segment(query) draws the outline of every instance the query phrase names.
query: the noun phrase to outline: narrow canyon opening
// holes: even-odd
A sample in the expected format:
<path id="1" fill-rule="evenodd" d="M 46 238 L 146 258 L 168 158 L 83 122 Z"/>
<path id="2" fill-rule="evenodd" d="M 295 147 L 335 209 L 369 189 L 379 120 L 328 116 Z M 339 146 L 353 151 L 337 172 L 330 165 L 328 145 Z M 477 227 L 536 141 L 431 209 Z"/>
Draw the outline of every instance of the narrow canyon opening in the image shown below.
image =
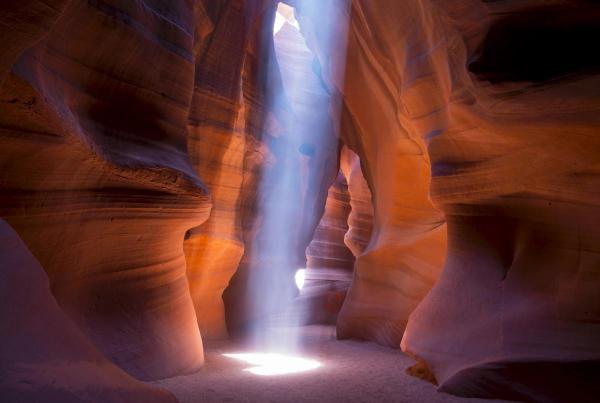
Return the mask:
<path id="1" fill-rule="evenodd" d="M 311 49 L 302 32 L 294 8 L 284 3 L 279 3 L 274 17 L 272 64 L 277 67 L 276 74 L 267 81 L 281 83 L 271 93 L 268 108 L 270 132 L 264 136 L 271 161 L 264 166 L 258 182 L 256 207 L 261 218 L 254 233 L 255 237 L 247 248 L 232 283 L 224 294 L 230 332 L 248 339 L 253 351 L 248 353 L 232 353 L 224 355 L 269 368 L 250 372 L 273 375 L 278 373 L 277 364 L 282 374 L 318 368 L 320 363 L 293 356 L 300 353 L 302 325 L 315 324 L 334 326 L 352 278 L 354 256 L 346 244 L 351 207 L 348 179 L 358 157 L 347 148 L 342 149 L 335 123 L 340 111 L 322 77 L 321 61 Z M 333 46 L 332 33 L 325 32 L 321 46 Z M 302 18 L 311 18 L 310 12 L 323 12 L 320 8 L 304 7 Z M 341 22 L 332 14 L 329 22 L 332 27 Z M 240 310 L 236 309 L 240 304 L 244 306 L 246 317 L 239 317 Z M 243 272 L 249 273 L 244 278 L 238 276 Z M 343 154 L 344 167 L 340 168 Z"/>

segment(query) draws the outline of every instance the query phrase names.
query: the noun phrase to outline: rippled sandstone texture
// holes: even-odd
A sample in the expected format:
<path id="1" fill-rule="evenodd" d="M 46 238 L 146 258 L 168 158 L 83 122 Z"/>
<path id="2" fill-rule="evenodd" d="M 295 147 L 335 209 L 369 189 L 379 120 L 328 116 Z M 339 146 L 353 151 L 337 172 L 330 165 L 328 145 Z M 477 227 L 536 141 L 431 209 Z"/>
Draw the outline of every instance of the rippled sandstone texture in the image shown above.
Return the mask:
<path id="1" fill-rule="evenodd" d="M 303 303 L 309 305 L 306 323 L 335 324 L 347 291 L 351 282 L 355 257 L 345 243 L 345 237 L 349 229 L 348 224 L 351 208 L 347 180 L 341 170 L 336 179 L 329 189 L 324 212 L 316 229 L 312 240 L 306 250 L 307 261 L 304 285 L 300 293 L 300 298 L 295 304 Z"/>
<path id="2" fill-rule="evenodd" d="M 0 216 L 10 223 L 46 271 L 55 300 L 102 354 L 141 379 L 159 378 L 193 370 L 203 361 L 199 327 L 209 338 L 226 336 L 221 292 L 234 276 L 226 293 L 228 322 L 238 328 L 251 318 L 244 289 L 249 278 L 268 279 L 269 273 L 250 270 L 271 257 L 251 254 L 265 245 L 260 211 L 265 201 L 256 198 L 260 176 L 279 167 L 275 143 L 285 143 L 279 117 L 295 107 L 309 127 L 316 112 L 331 104 L 299 105 L 298 99 L 267 113 L 271 95 L 285 91 L 286 74 L 300 74 L 314 100 L 329 92 L 339 97 L 344 112 L 339 136 L 361 159 L 341 163 L 352 205 L 345 242 L 356 257 L 355 276 L 338 319 L 338 336 L 371 339 L 397 348 L 404 333 L 402 348 L 425 363 L 441 390 L 456 394 L 538 401 L 588 401 L 599 395 L 593 376 L 600 360 L 598 280 L 600 257 L 598 172 L 600 88 L 597 47 L 599 7 L 586 1 L 353 0 L 347 13 L 342 0 L 331 3 L 351 19 L 348 32 L 333 24 L 349 45 L 334 48 L 331 54 L 319 48 L 324 29 L 332 26 L 323 13 L 299 19 L 309 47 L 318 58 L 318 72 L 296 69 L 312 56 L 288 42 L 291 51 L 276 63 L 270 58 L 273 3 L 259 0 L 212 1 L 23 1 L 0 5 L 0 151 Z M 304 263 L 304 251 L 320 218 L 328 189 L 338 173 L 337 131 L 333 127 L 326 148 L 313 148 L 310 129 L 295 162 L 306 176 L 305 209 L 296 229 L 292 271 Z M 206 222 L 211 204 L 201 176 L 213 196 L 213 214 Z M 300 13 L 305 5 L 325 2 L 295 2 Z M 287 28 L 279 39 L 298 36 Z M 291 272 L 284 287 L 293 287 Z"/>
<path id="3" fill-rule="evenodd" d="M 379 13 L 386 14 L 388 6 L 368 5 L 356 0 L 347 11 L 350 19 L 347 37 L 347 55 L 342 54 L 337 48 L 328 56 L 319 51 L 324 33 L 324 21 L 314 21 L 315 16 L 299 18 L 303 28 L 307 33 L 309 44 L 321 58 L 320 63 L 325 66 L 333 65 L 334 75 L 324 73 L 324 79 L 343 96 L 344 111 L 341 134 L 343 141 L 359 155 L 365 177 L 372 192 L 373 208 L 373 230 L 369 245 L 356 257 L 355 276 L 337 321 L 337 333 L 340 338 L 356 337 L 373 340 L 386 345 L 398 347 L 409 315 L 434 284 L 441 270 L 445 254 L 446 231 L 443 214 L 434 207 L 429 198 L 430 166 L 424 140 L 404 124 L 401 108 L 400 73 L 397 69 L 405 63 L 404 47 L 385 42 L 386 34 L 380 33 L 383 27 L 368 27 L 370 15 L 365 15 L 363 9 L 380 8 Z M 394 38 L 395 43 L 404 43 L 403 38 Z M 346 62 L 341 66 L 335 65 L 345 58 Z M 302 17 L 302 2 L 297 7 Z M 341 11 L 345 2 L 339 1 Z M 389 5 L 391 9 L 401 6 Z"/>
<path id="4" fill-rule="evenodd" d="M 431 194 L 448 218 L 449 251 L 444 272 L 436 286 L 411 317 L 402 346 L 428 363 L 444 391 L 468 396 L 498 397 L 530 401 L 594 401 L 600 392 L 593 374 L 600 370 L 600 297 L 597 291 L 600 266 L 599 162 L 600 142 L 600 81 L 598 56 L 589 54 L 589 47 L 598 35 L 599 6 L 572 2 L 529 9 L 519 2 L 506 2 L 479 9 L 466 1 L 462 9 L 448 2 L 440 2 L 430 15 L 437 26 L 451 28 L 446 54 L 436 58 L 445 62 L 431 71 L 430 81 L 436 82 L 442 105 L 437 119 L 430 114 L 428 131 L 433 176 Z"/>
<path id="5" fill-rule="evenodd" d="M 468 396 L 499 397 L 535 401 L 589 401 L 599 394 L 592 375 L 598 368 L 600 343 L 598 277 L 600 250 L 598 180 L 600 82 L 597 53 L 589 51 L 598 32 L 598 6 L 585 2 L 546 2 L 412 1 L 381 4 L 353 0 L 345 82 L 335 82 L 348 110 L 346 139 L 362 158 L 373 193 L 375 215 L 374 238 L 355 268 L 361 276 L 353 284 L 337 323 L 340 336 L 362 336 L 396 343 L 413 308 L 427 295 L 410 318 L 402 343 L 403 349 L 426 362 L 443 391 Z M 443 273 L 429 294 L 444 260 L 442 215 L 427 201 L 429 193 L 435 206 L 444 213 L 448 223 L 448 251 Z M 385 257 L 384 264 L 366 266 Z"/>
<path id="6" fill-rule="evenodd" d="M 104 358 L 74 324 L 65 315 L 50 292 L 48 279 L 44 271 L 12 228 L 5 221 L 0 220 L 0 321 L 0 335 L 2 342 L 0 346 L 0 395 L 3 401 L 20 402 L 34 401 L 40 402 L 94 401 L 115 402 L 138 401 L 161 403 L 178 401 L 170 393 L 147 385 L 134 379 Z"/>
<path id="7" fill-rule="evenodd" d="M 208 193 L 190 164 L 187 151 L 187 119 L 194 88 L 194 14 L 189 1 L 145 2 L 114 1 L 26 2 L 1 15 L 6 42 L 13 45 L 2 56 L 4 64 L 13 66 L 0 87 L 0 215 L 12 225 L 48 274 L 51 290 L 59 305 L 103 354 L 134 376 L 144 379 L 160 378 L 196 369 L 203 361 L 202 343 L 188 286 L 182 243 L 186 230 L 205 221 L 211 208 Z"/>
<path id="8" fill-rule="evenodd" d="M 188 148 L 193 166 L 210 190 L 213 206 L 209 219 L 187 233 L 184 245 L 190 291 L 197 313 L 199 327 L 204 339 L 223 339 L 228 335 L 225 323 L 225 313 L 222 294 L 237 269 L 246 248 L 245 239 L 256 215 L 254 206 L 261 167 L 264 163 L 264 146 L 261 141 L 266 112 L 265 108 L 267 92 L 262 83 L 272 67 L 264 44 L 273 43 L 265 22 L 274 6 L 262 1 L 204 1 L 201 25 L 209 28 L 197 47 L 198 55 L 196 59 L 194 89 L 188 124 Z"/>
<path id="9" fill-rule="evenodd" d="M 401 347 L 426 363 L 443 391 L 468 396 L 498 397 L 536 401 L 589 401 L 599 394 L 592 375 L 598 368 L 600 343 L 598 277 L 600 250 L 598 180 L 600 82 L 598 52 L 589 52 L 598 30 L 599 7 L 589 2 L 523 2 L 435 1 L 379 2 L 352 1 L 345 79 L 330 79 L 343 96 L 346 109 L 344 139 L 361 157 L 374 198 L 374 237 L 356 267 L 357 274 L 338 320 L 339 336 L 360 336 L 396 345 L 412 312 Z M 443 273 L 431 292 L 444 260 L 445 219 L 436 209 L 444 213 L 448 223 L 448 251 Z M 303 21 L 317 39 L 322 23 Z M 333 62 L 342 55 L 333 53 Z"/>
<path id="10" fill-rule="evenodd" d="M 346 146 L 344 146 L 340 155 L 341 170 L 346 180 L 348 192 L 350 200 L 350 211 L 347 220 L 348 230 L 344 236 L 344 242 L 351 251 L 355 257 L 361 255 L 367 248 L 372 236 L 373 228 L 373 210 L 372 195 L 368 184 L 363 175 L 360 159 L 355 153 Z"/>
<path id="11" fill-rule="evenodd" d="M 325 209 L 313 238 L 306 251 L 307 259 L 307 277 L 304 287 L 300 293 L 300 299 L 295 303 L 309 305 L 304 319 L 309 323 L 330 323 L 335 324 L 354 275 L 353 271 L 356 259 L 366 250 L 371 238 L 373 226 L 373 211 L 372 198 L 369 186 L 363 175 L 359 157 L 347 147 L 343 145 L 340 156 L 340 171 L 336 180 L 329 189 Z"/>

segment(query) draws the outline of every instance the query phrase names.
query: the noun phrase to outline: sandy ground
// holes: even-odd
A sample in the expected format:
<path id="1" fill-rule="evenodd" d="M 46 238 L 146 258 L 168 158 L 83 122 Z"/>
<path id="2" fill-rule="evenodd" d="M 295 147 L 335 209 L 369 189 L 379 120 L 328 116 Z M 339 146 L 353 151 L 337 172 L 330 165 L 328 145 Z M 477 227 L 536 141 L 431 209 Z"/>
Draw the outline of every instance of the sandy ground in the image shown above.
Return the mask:
<path id="1" fill-rule="evenodd" d="M 310 326 L 301 329 L 302 346 L 298 355 L 320 361 L 322 366 L 313 370 L 296 374 L 261 376 L 244 370 L 254 366 L 225 356 L 228 353 L 251 352 L 243 342 L 206 343 L 206 363 L 202 370 L 192 375 L 177 377 L 151 383 L 172 391 L 182 403 L 195 402 L 465 402 L 500 402 L 489 400 L 459 398 L 437 392 L 435 386 L 407 375 L 404 370 L 413 364 L 412 360 L 399 351 L 382 347 L 372 343 L 353 341 L 336 341 L 333 328 Z"/>

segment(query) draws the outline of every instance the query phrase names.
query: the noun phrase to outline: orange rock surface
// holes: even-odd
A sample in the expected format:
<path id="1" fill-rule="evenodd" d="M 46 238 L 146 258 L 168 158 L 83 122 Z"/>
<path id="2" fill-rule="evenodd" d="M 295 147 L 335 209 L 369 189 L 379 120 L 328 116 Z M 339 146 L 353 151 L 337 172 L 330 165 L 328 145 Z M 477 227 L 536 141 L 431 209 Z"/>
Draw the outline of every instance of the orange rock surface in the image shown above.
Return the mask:
<path id="1" fill-rule="evenodd" d="M 357 0 L 351 3 L 345 76 L 335 76 L 330 80 L 341 94 L 346 109 L 343 139 L 359 154 L 374 198 L 374 235 L 363 256 L 357 258 L 356 275 L 338 321 L 338 337 L 365 337 L 396 346 L 409 320 L 401 347 L 426 362 L 444 391 L 461 395 L 533 400 L 541 398 L 567 402 L 567 396 L 589 399 L 595 389 L 587 373 L 598 365 L 597 293 L 593 292 L 598 265 L 598 139 L 599 59 L 588 52 L 597 30 L 598 7 L 584 2 L 546 2 L 412 1 L 382 4 Z M 321 21 L 304 22 L 315 38 L 312 45 L 318 49 Z M 321 63 L 344 60 L 343 55 L 333 53 Z M 448 253 L 445 261 L 445 218 L 448 222 Z"/>
<path id="2" fill-rule="evenodd" d="M 333 67 L 334 71 L 345 70 L 345 75 L 330 76 L 331 83 L 343 97 L 344 111 L 341 135 L 345 143 L 359 155 L 366 179 L 372 192 L 373 208 L 373 233 L 368 247 L 358 256 L 355 268 L 356 274 L 337 322 L 338 338 L 356 337 L 374 340 L 390 346 L 399 345 L 409 315 L 434 284 L 441 270 L 445 255 L 446 234 L 443 214 L 433 206 L 429 198 L 430 165 L 425 143 L 404 121 L 409 118 L 403 108 L 401 85 L 401 68 L 407 59 L 406 48 L 387 45 L 386 21 L 396 17 L 395 27 L 410 15 L 407 5 L 395 4 L 383 8 L 373 3 L 354 1 L 348 11 L 347 55 L 333 53 L 322 57 L 321 63 L 325 65 L 343 63 L 343 68 Z M 301 20 L 313 41 L 308 44 L 318 50 L 323 21 Z M 381 24 L 371 28 L 369 19 L 382 14 L 386 15 Z M 396 29 L 390 31 L 401 35 L 392 39 L 403 44 L 405 33 Z M 302 4 L 297 7 L 302 14 Z"/>
<path id="3" fill-rule="evenodd" d="M 39 265 L 6 225 L 4 233 L 38 279 L 35 291 L 47 301 L 48 314 L 65 325 L 76 350 L 56 357 L 96 357 L 110 374 L 105 385 L 110 396 L 113 381 L 145 399 L 169 400 L 169 396 L 142 387 L 102 357 L 142 380 L 162 378 L 197 370 L 203 362 L 202 338 L 223 339 L 232 331 L 242 331 L 288 306 L 295 296 L 294 270 L 308 266 L 307 290 L 317 285 L 310 316 L 315 322 L 337 322 L 337 337 L 366 339 L 403 350 L 419 360 L 418 373 L 438 383 L 440 390 L 460 395 L 552 402 L 589 401 L 600 393 L 591 376 L 600 363 L 600 229 L 600 61 L 596 43 L 599 33 L 600 8 L 595 2 L 579 0 L 392 0 L 293 0 L 300 31 L 294 27 L 292 9 L 284 8 L 282 29 L 272 37 L 277 2 L 259 0 L 23 1 L 0 4 L 0 215 L 21 238 Z M 292 167 L 294 186 L 278 187 L 275 173 Z M 285 254 L 269 230 L 285 227 Z M 47 274 L 51 295 L 40 278 L 40 264 Z M 290 214 L 282 219 L 267 213 L 279 209 Z M 52 358 L 53 345 L 44 345 L 43 357 Z M 8 357 L 13 369 L 23 357 Z"/>
<path id="4" fill-rule="evenodd" d="M 355 258 L 352 252 L 345 244 L 345 237 L 349 229 L 348 222 L 351 209 L 351 201 L 345 176 L 341 170 L 335 181 L 329 189 L 324 212 L 319 224 L 315 230 L 313 238 L 306 250 L 307 261 L 304 285 L 300 293 L 302 302 L 309 303 L 310 309 L 305 320 L 310 323 L 335 324 L 347 291 L 351 282 Z"/>
<path id="5" fill-rule="evenodd" d="M 263 28 L 266 6 L 255 7 L 238 0 L 234 6 L 223 7 L 211 2 L 205 2 L 202 14 L 207 21 L 201 20 L 211 30 L 205 32 L 197 48 L 196 69 L 193 95 L 188 124 L 188 147 L 193 167 L 210 189 L 213 206 L 209 219 L 200 226 L 193 228 L 188 232 L 184 246 L 190 290 L 197 313 L 199 327 L 204 338 L 222 339 L 227 337 L 224 307 L 222 294 L 236 270 L 244 253 L 245 248 L 243 223 L 252 217 L 253 211 L 245 206 L 253 203 L 256 193 L 257 165 L 261 164 L 260 135 L 261 116 L 265 114 L 264 94 L 259 88 L 254 72 L 268 66 L 262 58 Z M 256 22 L 249 24 L 243 23 L 247 18 Z"/>
<path id="6" fill-rule="evenodd" d="M 439 105 L 424 104 L 421 133 L 427 138 L 433 173 L 431 197 L 447 216 L 449 245 L 447 261 L 441 279 L 411 317 L 402 346 L 428 363 L 443 391 L 463 395 L 534 401 L 593 401 L 600 389 L 588 375 L 598 370 L 600 355 L 600 300 L 595 290 L 600 267 L 599 186 L 600 120 L 596 111 L 600 105 L 600 82 L 598 57 L 589 54 L 587 47 L 598 33 L 599 6 L 573 2 L 559 4 L 514 1 L 493 4 L 439 2 L 428 14 L 419 17 L 434 23 L 425 34 L 433 40 L 422 45 L 429 60 L 430 74 L 422 79 L 429 87 L 428 98 L 439 99 Z M 446 50 L 435 51 L 438 37 L 445 35 Z"/>
<path id="7" fill-rule="evenodd" d="M 206 220 L 211 205 L 206 189 L 190 165 L 186 146 L 188 113 L 194 82 L 193 19 L 188 2 L 154 3 L 153 7 L 125 1 L 86 2 L 72 1 L 37 43 L 23 42 L 20 55 L 0 88 L 1 216 L 12 225 L 47 272 L 53 294 L 61 307 L 105 355 L 130 373 L 147 380 L 197 369 L 203 360 L 202 343 L 187 282 L 182 242 L 186 230 Z M 18 18 L 28 19 L 29 6 L 16 10 Z"/>
<path id="8" fill-rule="evenodd" d="M 50 292 L 48 279 L 43 269 L 11 227 L 5 221 L 0 220 L 0 324 L 0 335 L 2 342 L 0 349 L 0 395 L 3 401 L 25 402 L 42 401 L 100 401 L 111 402 L 138 401 L 162 403 L 178 401 L 170 393 L 147 385 L 134 379 L 103 357 L 61 310 Z"/>
<path id="9" fill-rule="evenodd" d="M 344 237 L 344 241 L 355 257 L 361 255 L 366 249 L 371 239 L 373 228 L 373 212 L 372 195 L 368 184 L 363 175 L 360 160 L 360 158 L 351 150 L 344 145 L 341 155 L 341 169 L 346 179 L 350 201 L 350 212 L 347 220 L 348 230 Z"/>

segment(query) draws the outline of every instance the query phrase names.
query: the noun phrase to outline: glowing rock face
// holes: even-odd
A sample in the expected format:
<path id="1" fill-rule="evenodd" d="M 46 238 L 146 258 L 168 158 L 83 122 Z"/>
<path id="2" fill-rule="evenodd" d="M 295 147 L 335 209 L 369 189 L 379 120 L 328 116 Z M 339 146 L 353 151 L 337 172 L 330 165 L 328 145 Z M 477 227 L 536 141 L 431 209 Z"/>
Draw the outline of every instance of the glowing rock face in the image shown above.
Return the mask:
<path id="1" fill-rule="evenodd" d="M 298 269 L 295 275 L 295 281 L 296 285 L 299 290 L 302 290 L 305 280 L 306 269 Z"/>
<path id="2" fill-rule="evenodd" d="M 246 362 L 256 366 L 243 370 L 258 375 L 265 376 L 284 375 L 308 371 L 321 367 L 322 364 L 317 361 L 309 359 L 281 354 L 273 353 L 237 353 L 233 354 L 224 354 L 224 356 Z"/>
<path id="3" fill-rule="evenodd" d="M 276 35 L 282 28 L 286 22 L 295 28 L 295 29 L 300 30 L 299 24 L 295 18 L 294 9 L 291 7 L 282 3 L 279 3 L 276 14 L 274 24 L 273 31 L 273 35 Z"/>

